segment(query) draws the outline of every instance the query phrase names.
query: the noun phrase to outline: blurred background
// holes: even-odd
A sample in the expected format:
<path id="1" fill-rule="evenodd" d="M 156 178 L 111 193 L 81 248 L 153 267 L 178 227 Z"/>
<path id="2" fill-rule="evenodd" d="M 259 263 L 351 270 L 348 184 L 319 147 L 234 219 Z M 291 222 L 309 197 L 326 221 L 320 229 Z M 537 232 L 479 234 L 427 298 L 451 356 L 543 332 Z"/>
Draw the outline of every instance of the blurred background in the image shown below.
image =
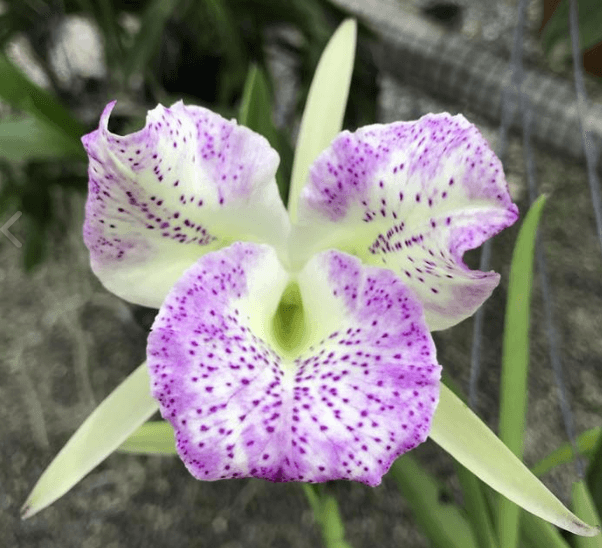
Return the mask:
<path id="1" fill-rule="evenodd" d="M 192 479 L 178 459 L 114 454 L 57 503 L 22 523 L 18 510 L 45 467 L 92 410 L 144 359 L 146 338 L 155 311 L 131 305 L 108 293 L 91 273 L 81 233 L 87 185 L 87 162 L 79 137 L 96 128 L 105 103 L 117 99 L 110 130 L 123 134 L 142 128 L 148 109 L 178 101 L 205 106 L 229 118 L 236 118 L 249 68 L 258 65 L 267 75 L 272 115 L 269 140 L 281 153 L 279 184 L 284 197 L 292 163 L 292 152 L 311 76 L 326 42 L 344 17 L 355 16 L 359 24 L 358 49 L 344 126 L 351 130 L 370 123 L 415 119 L 428 112 L 462 113 L 477 125 L 503 160 L 511 193 L 523 216 L 536 192 L 549 194 L 539 235 L 547 282 L 535 278 L 532 310 L 530 392 L 525 441 L 525 462 L 530 466 L 569 439 L 571 428 L 578 434 L 599 425 L 602 408 L 602 271 L 600 229 L 596 222 L 598 155 L 602 141 L 602 4 L 597 0 L 579 0 L 579 64 L 584 70 L 584 86 L 578 101 L 571 52 L 568 0 L 529 0 L 522 15 L 517 0 L 97 0 L 0 0 L 0 223 L 11 236 L 0 233 L 0 505 L 0 547 L 88 548 L 157 547 L 275 548 L 320 546 L 320 532 L 299 486 L 243 479 L 203 484 Z M 480 329 L 472 318 L 435 336 L 441 365 L 463 391 L 471 394 L 476 412 L 496 429 L 505 298 L 510 261 L 517 225 L 494 239 L 489 266 L 502 274 L 502 284 L 483 308 Z M 404 495 L 388 476 L 377 489 L 339 481 L 326 487 L 339 501 L 349 543 L 356 548 L 379 546 L 430 547 Z M 414 452 L 422 465 L 442 481 L 441 500 L 462 501 L 451 458 L 429 441 Z M 542 478 L 565 504 L 579 469 L 567 463 Z M 552 368 L 554 360 L 563 366 L 563 390 L 559 390 Z M 465 259 L 475 269 L 481 260 L 480 251 L 472 251 Z M 475 331 L 480 344 L 475 371 Z M 547 327 L 552 317 L 555 332 L 550 340 Z"/>

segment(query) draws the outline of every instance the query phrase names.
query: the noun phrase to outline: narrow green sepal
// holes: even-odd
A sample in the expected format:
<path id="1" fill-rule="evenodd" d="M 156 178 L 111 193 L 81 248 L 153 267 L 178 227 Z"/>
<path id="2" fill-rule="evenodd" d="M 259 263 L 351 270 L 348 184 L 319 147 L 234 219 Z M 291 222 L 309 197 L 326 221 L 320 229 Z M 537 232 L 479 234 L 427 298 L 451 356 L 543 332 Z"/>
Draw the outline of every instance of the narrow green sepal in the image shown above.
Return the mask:
<path id="1" fill-rule="evenodd" d="M 294 157 L 288 206 L 292 222 L 296 222 L 299 196 L 308 176 L 310 167 L 319 154 L 326 149 L 333 139 L 341 130 L 348 97 L 355 55 L 357 32 L 357 25 L 354 19 L 347 19 L 341 24 L 328 43 L 320 59 L 311 84 L 302 119 Z"/>
<path id="2" fill-rule="evenodd" d="M 149 421 L 141 426 L 132 434 L 119 446 L 118 451 L 127 453 L 153 455 L 176 455 L 173 426 L 165 421 Z"/>
<path id="3" fill-rule="evenodd" d="M 54 502 L 69 490 L 117 448 L 142 424 L 154 413 L 158 410 L 158 403 L 150 395 L 150 381 L 146 364 L 144 362 L 118 386 L 92 413 L 79 428 L 47 468 L 38 481 L 21 509 L 21 519 L 27 519 Z"/>
<path id="4" fill-rule="evenodd" d="M 528 469 L 467 406 L 442 383 L 440 391 L 440 401 L 434 416 L 430 437 L 459 462 L 492 488 L 526 510 L 562 528 L 579 535 L 593 536 L 599 533 L 599 528 L 588 525 L 568 510 Z"/>

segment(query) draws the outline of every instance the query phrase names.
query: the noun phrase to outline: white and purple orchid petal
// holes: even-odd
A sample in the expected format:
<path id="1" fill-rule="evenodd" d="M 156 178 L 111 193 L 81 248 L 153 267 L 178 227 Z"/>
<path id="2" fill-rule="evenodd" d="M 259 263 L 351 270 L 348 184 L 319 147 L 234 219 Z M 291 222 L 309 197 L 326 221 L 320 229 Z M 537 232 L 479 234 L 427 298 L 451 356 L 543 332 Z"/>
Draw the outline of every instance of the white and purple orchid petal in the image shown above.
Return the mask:
<path id="1" fill-rule="evenodd" d="M 177 103 L 168 109 L 160 105 L 148 113 L 145 128 L 123 137 L 109 132 L 108 121 L 114 102 L 106 107 L 101 117 L 99 128 L 81 139 L 89 157 L 89 189 L 83 238 L 90 251 L 92 269 L 108 289 L 126 300 L 146 306 L 158 308 L 169 290 L 185 269 L 205 253 L 225 246 L 237 240 L 265 242 L 281 249 L 289 230 L 289 221 L 274 180 L 279 158 L 265 138 L 204 108 Z"/>
<path id="2" fill-rule="evenodd" d="M 477 128 L 460 115 L 438 114 L 425 116 L 418 121 L 368 126 L 353 133 L 342 132 L 315 162 L 300 198 L 298 223 L 293 229 L 291 237 L 297 251 L 296 263 L 301 264 L 312 254 L 325 248 L 336 248 L 359 256 L 365 263 L 379 265 L 393 270 L 412 288 L 422 301 L 430 330 L 445 329 L 470 316 L 489 296 L 500 280 L 495 272 L 471 271 L 461 260 L 465 251 L 477 247 L 517 219 L 518 212 L 509 195 L 501 164 Z"/>
<path id="3" fill-rule="evenodd" d="M 203 257 L 185 272 L 164 301 L 149 337 L 147 352 L 152 394 L 159 402 L 162 415 L 174 425 L 177 451 L 192 474 L 199 479 L 212 480 L 253 476 L 274 481 L 325 481 L 333 479 L 352 479 L 376 486 L 395 458 L 426 439 L 438 399 L 440 369 L 419 302 L 393 273 L 385 269 L 362 266 L 357 258 L 332 250 L 313 257 L 294 280 L 288 276 L 271 247 L 248 243 L 239 243 Z M 272 328 L 292 285 L 299 289 L 303 333 L 296 346 L 283 345 Z"/>

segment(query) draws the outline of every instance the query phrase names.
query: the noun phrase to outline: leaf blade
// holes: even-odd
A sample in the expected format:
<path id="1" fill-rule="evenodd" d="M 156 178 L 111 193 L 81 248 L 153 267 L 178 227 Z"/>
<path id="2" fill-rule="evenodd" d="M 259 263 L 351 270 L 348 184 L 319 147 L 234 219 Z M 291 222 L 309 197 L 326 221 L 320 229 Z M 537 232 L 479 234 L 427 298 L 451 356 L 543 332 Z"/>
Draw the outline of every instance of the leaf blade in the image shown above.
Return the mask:
<path id="1" fill-rule="evenodd" d="M 600 527 L 600 518 L 586 482 L 582 480 L 573 484 L 572 492 L 573 504 L 573 508 L 576 514 Z M 602 535 L 595 537 L 587 538 L 577 537 L 575 541 L 576 548 L 602 548 Z"/>
<path id="2" fill-rule="evenodd" d="M 440 499 L 441 487 L 435 478 L 425 471 L 411 455 L 406 453 L 394 462 L 389 473 L 397 483 L 398 488 L 409 505 L 418 524 L 436 548 L 477 548 L 469 523 L 466 519 L 463 512 L 453 503 L 442 503 Z"/>
<path id="3" fill-rule="evenodd" d="M 546 198 L 543 194 L 531 206 L 520 229 L 512 255 L 503 340 L 500 404 L 499 438 L 520 460 L 522 458 L 528 394 L 527 377 L 529 367 L 530 339 L 529 335 L 531 294 L 533 277 L 533 268 L 537 229 Z M 518 545 L 520 508 L 504 497 L 499 500 L 497 521 L 500 544 L 507 548 L 514 548 Z"/>
<path id="4" fill-rule="evenodd" d="M 272 98 L 265 73 L 257 64 L 252 64 L 249 69 L 243 91 L 243 95 L 239 109 L 238 122 L 265 137 L 273 148 L 277 151 L 280 157 L 280 164 L 276 175 L 276 179 L 280 195 L 284 203 L 286 203 L 289 189 L 286 173 L 290 167 L 287 162 L 289 151 L 284 149 L 284 145 L 272 120 Z"/>
<path id="5" fill-rule="evenodd" d="M 543 458 L 531 467 L 531 471 L 537 476 L 543 475 L 555 467 L 564 464 L 572 462 L 575 456 L 571 442 L 566 442 Z M 587 457 L 593 455 L 598 443 L 602 440 L 602 427 L 594 427 L 584 432 L 578 436 L 576 441 L 579 454 Z"/>
<path id="6" fill-rule="evenodd" d="M 48 123 L 33 117 L 0 120 L 0 157 L 10 161 L 19 162 L 34 160 L 57 158 L 68 156 L 73 158 L 84 157 L 84 150 L 80 143 L 67 138 L 64 134 Z"/>
<path id="7" fill-rule="evenodd" d="M 40 88 L 30 81 L 5 55 L 0 53 L 0 97 L 12 106 L 30 114 L 44 122 L 51 124 L 68 136 L 79 143 L 79 138 L 84 134 L 84 128 L 59 101 L 46 91 Z"/>

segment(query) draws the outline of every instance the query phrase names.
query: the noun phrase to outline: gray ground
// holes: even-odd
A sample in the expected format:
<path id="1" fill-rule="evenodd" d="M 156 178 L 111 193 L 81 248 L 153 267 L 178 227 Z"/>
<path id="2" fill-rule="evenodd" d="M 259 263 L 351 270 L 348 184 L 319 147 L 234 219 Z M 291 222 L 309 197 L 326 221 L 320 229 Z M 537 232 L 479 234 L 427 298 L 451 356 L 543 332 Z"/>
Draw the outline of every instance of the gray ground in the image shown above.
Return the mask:
<path id="1" fill-rule="evenodd" d="M 95 406 L 144 359 L 145 330 L 150 317 L 137 314 L 116 297 L 106 292 L 89 270 L 86 251 L 81 241 L 82 199 L 65 197 L 64 202 L 70 225 L 67 235 L 57 235 L 51 247 L 51 257 L 32 277 L 22 274 L 19 249 L 0 238 L 0 300 L 2 311 L 0 381 L 0 547 L 65 548 L 130 548 L 147 547 L 274 548 L 320 546 L 320 536 L 301 489 L 293 484 L 272 484 L 254 479 L 203 483 L 193 480 L 178 459 L 114 454 L 60 500 L 25 523 L 19 520 L 19 508 L 44 468 Z M 602 256 L 598 245 L 584 166 L 553 153 L 537 149 L 536 159 L 541 190 L 550 193 L 541 228 L 554 296 L 554 309 L 577 432 L 599 425 L 602 402 L 601 282 Z M 342 481 L 333 485 L 344 518 L 348 540 L 355 548 L 404 546 L 420 548 L 430 545 L 414 524 L 410 512 L 391 479 L 374 489 Z M 548 358 L 539 286 L 536 279 L 532 315 L 532 365 L 529 382 L 530 397 L 524 459 L 530 465 L 566 440 Z M 515 226 L 495 239 L 493 267 L 502 274 L 502 283 L 486 306 L 484 357 L 478 412 L 495 429 L 504 308 L 510 253 L 518 230 Z M 454 110 L 454 105 L 442 104 L 381 74 L 381 120 L 404 119 L 409 105 L 418 110 Z M 462 385 L 467 388 L 472 320 L 436 335 L 439 360 Z M 525 175 L 520 140 L 511 138 L 506 169 L 511 189 L 523 215 L 526 209 Z M 451 459 L 429 441 L 414 453 L 452 487 L 456 486 Z M 551 489 L 566 503 L 575 474 L 574 468 L 566 465 L 544 479 Z M 496 128 L 468 112 L 467 116 L 478 123 L 488 137 L 495 138 Z M 12 232 L 21 239 L 27 228 L 16 223 Z"/>

